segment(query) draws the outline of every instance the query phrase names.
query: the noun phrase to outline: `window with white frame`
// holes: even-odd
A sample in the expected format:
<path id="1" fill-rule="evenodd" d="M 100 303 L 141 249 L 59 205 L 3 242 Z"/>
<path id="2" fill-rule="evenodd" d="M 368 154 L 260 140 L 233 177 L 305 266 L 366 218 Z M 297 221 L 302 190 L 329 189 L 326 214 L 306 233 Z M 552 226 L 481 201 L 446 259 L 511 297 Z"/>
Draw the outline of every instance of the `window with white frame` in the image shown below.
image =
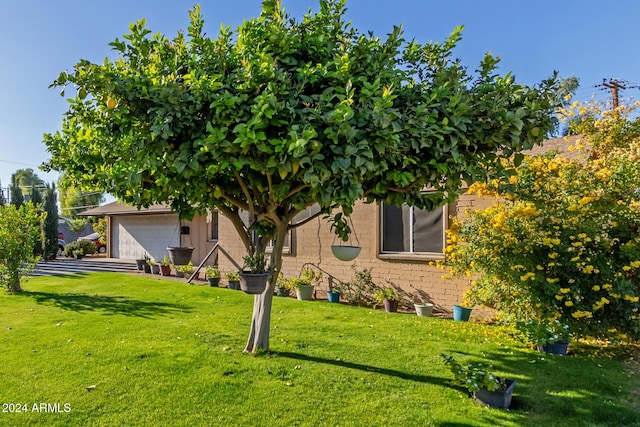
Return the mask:
<path id="1" fill-rule="evenodd" d="M 381 254 L 425 254 L 442 255 L 445 243 L 445 235 L 447 212 L 447 206 L 439 207 L 432 210 L 420 209 L 406 205 L 400 207 L 382 204 L 381 209 Z"/>

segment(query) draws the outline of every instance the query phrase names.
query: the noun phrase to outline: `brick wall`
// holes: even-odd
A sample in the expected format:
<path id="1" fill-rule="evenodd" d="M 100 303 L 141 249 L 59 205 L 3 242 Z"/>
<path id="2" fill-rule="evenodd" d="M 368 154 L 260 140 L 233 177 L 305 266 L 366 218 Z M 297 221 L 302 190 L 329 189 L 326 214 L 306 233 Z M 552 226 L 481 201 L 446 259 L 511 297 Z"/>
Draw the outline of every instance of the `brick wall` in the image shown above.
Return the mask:
<path id="1" fill-rule="evenodd" d="M 381 286 L 387 286 L 391 283 L 405 291 L 411 296 L 435 304 L 434 312 L 450 313 L 452 305 L 460 302 L 463 294 L 469 286 L 470 278 L 450 279 L 442 279 L 445 272 L 431 265 L 430 261 L 443 257 L 387 257 L 378 255 L 379 241 L 379 207 L 375 204 L 357 203 L 351 217 L 355 234 L 349 244 L 362 246 L 361 253 L 354 261 L 347 262 L 336 259 L 331 252 L 331 245 L 342 242 L 332 234 L 329 223 L 319 217 L 292 232 L 291 251 L 283 256 L 283 274 L 288 277 L 297 276 L 303 266 L 308 265 L 323 272 L 323 279 L 318 288 L 317 297 L 323 298 L 328 286 L 329 276 L 338 281 L 348 281 L 354 278 L 354 269 L 371 269 L 373 282 Z M 221 271 L 237 271 L 241 266 L 245 250 L 230 222 L 224 217 L 220 215 L 219 238 L 221 246 L 218 262 Z M 475 209 L 482 207 L 477 199 L 469 196 L 462 196 L 455 204 L 449 207 L 449 215 L 462 215 L 466 209 Z"/>

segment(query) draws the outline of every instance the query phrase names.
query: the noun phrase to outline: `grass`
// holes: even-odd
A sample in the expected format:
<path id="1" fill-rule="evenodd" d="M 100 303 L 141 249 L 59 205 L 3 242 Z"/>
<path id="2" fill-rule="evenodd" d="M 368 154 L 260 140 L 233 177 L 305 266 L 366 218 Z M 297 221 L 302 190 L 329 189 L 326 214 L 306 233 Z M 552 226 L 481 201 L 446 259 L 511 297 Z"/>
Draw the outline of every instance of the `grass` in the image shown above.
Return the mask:
<path id="1" fill-rule="evenodd" d="M 334 304 L 275 298 L 272 320 L 271 353 L 254 356 L 242 353 L 249 326 L 253 298 L 240 292 L 124 274 L 98 273 L 63 277 L 36 277 L 23 284 L 24 294 L 12 295 L 0 292 L 0 341 L 2 348 L 0 403 L 27 404 L 27 412 L 14 413 L 0 412 L 0 425 L 93 426 L 171 425 L 176 426 L 234 425 L 273 426 L 625 426 L 640 425 L 638 402 L 640 382 L 638 366 L 618 358 L 598 357 L 583 349 L 568 357 L 546 356 L 517 344 L 500 327 L 432 318 L 426 318 Z M 444 351 L 462 361 L 490 361 L 500 375 L 518 380 L 510 411 L 485 408 L 470 399 L 464 390 L 450 383 L 452 377 L 439 356 Z M 42 403 L 61 412 L 37 412 L 32 409 Z"/>

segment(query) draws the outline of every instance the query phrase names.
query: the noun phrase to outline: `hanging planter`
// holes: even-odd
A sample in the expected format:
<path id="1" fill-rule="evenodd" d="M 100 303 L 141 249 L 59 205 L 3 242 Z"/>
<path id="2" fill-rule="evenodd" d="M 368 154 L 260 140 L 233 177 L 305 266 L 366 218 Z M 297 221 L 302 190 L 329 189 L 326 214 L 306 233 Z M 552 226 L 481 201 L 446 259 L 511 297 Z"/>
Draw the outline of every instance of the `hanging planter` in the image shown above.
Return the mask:
<path id="1" fill-rule="evenodd" d="M 342 261 L 351 261 L 359 255 L 361 251 L 361 247 L 358 245 L 353 245 L 349 244 L 345 245 L 338 245 L 332 244 L 331 248 L 333 255 L 338 259 Z M 348 217 L 348 220 L 351 224 L 351 230 L 352 230 L 357 243 L 359 243 L 352 221 L 350 217 Z M 349 242 L 351 236 L 349 233 Z"/>
<path id="2" fill-rule="evenodd" d="M 264 252 L 256 252 L 252 254 L 244 257 L 244 266 L 245 270 L 239 273 L 240 289 L 247 294 L 261 294 L 265 291 L 267 283 L 270 277 L 270 273 L 267 268 L 267 261 Z"/>
<path id="3" fill-rule="evenodd" d="M 344 261 L 350 261 L 356 258 L 359 254 L 362 248 L 358 246 L 352 246 L 332 245 L 331 248 L 333 255 L 338 259 Z"/>
<path id="4" fill-rule="evenodd" d="M 260 294 L 264 292 L 269 278 L 270 274 L 269 272 L 260 273 L 242 272 L 240 275 L 240 289 L 244 292 L 248 294 Z"/>
<path id="5" fill-rule="evenodd" d="M 188 264 L 191 260 L 192 255 L 194 248 L 192 247 L 167 247 L 167 251 L 168 251 L 171 264 L 176 265 L 184 265 Z"/>

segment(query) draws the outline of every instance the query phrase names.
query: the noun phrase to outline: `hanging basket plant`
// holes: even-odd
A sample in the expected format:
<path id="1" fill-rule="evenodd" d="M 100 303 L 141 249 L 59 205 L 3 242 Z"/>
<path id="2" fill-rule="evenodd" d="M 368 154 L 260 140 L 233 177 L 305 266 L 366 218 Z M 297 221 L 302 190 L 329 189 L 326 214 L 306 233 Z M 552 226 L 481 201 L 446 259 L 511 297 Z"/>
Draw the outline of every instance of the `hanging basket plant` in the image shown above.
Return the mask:
<path id="1" fill-rule="evenodd" d="M 336 234 L 341 236 L 342 240 L 347 244 L 333 244 L 331 248 L 333 255 L 338 259 L 344 261 L 350 261 L 356 258 L 360 254 L 361 249 L 351 218 L 349 217 L 344 218 L 340 212 L 336 216 L 332 225 L 332 229 L 336 229 Z M 357 244 L 352 244 L 351 239 L 352 233 Z"/>
<path id="2" fill-rule="evenodd" d="M 252 255 L 249 255 L 244 258 L 244 266 L 243 271 L 239 273 L 240 289 L 247 294 L 260 294 L 264 292 L 270 275 L 267 265 L 266 258 L 264 252 L 257 252 Z"/>

